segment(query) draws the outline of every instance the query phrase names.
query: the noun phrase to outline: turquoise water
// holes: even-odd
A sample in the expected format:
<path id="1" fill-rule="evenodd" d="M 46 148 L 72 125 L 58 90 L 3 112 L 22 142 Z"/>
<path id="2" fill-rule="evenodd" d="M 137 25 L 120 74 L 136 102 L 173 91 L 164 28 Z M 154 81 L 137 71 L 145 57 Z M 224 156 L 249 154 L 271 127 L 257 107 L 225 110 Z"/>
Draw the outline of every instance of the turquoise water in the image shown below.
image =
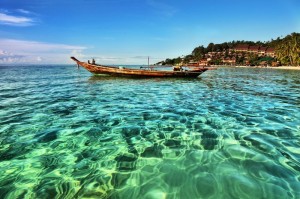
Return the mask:
<path id="1" fill-rule="evenodd" d="M 0 72 L 0 198 L 119 198 L 123 199 L 144 198 L 192 199 L 199 198 L 300 198 L 300 71 L 289 71 L 260 69 L 228 68 L 205 72 L 199 79 L 135 79 L 93 76 L 82 69 L 78 70 L 73 66 L 39 66 L 7 67 L 1 66 Z"/>

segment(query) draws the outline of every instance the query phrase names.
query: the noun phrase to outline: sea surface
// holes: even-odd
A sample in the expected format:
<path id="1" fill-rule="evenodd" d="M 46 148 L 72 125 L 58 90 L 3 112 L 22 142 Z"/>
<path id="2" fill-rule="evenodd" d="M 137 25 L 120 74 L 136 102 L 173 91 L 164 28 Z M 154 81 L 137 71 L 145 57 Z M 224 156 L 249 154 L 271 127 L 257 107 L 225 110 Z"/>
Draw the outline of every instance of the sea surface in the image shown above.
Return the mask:
<path id="1" fill-rule="evenodd" d="M 49 198 L 71 199 L 76 198 L 165 199 L 200 199 L 225 199 L 300 198 L 300 71 L 263 69 L 231 68 L 222 68 L 205 72 L 198 79 L 138 79 L 94 76 L 83 69 L 78 70 L 74 65 L 48 66 L 0 66 L 0 198 L 42 198 Z"/>

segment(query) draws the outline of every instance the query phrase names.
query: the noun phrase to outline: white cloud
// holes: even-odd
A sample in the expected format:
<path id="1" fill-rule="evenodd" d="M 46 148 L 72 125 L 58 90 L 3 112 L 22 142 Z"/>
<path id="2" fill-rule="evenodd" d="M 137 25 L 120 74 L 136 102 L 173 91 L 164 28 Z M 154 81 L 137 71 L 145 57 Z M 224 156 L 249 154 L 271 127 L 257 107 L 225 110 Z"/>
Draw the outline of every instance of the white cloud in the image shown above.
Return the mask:
<path id="1" fill-rule="evenodd" d="M 23 9 L 17 9 L 18 12 L 25 14 L 31 14 L 31 12 L 27 10 Z"/>
<path id="2" fill-rule="evenodd" d="M 21 40 L 7 39 L 0 39 L 0 63 L 4 64 L 5 63 L 71 63 L 69 57 L 71 56 L 84 57 L 83 52 L 87 47 L 73 45 L 59 44 L 42 42 Z"/>
<path id="3" fill-rule="evenodd" d="M 0 13 L 0 24 L 16 26 L 29 26 L 34 25 L 35 21 L 31 18 L 21 16 L 17 16 L 9 15 L 4 13 Z"/>
<path id="4" fill-rule="evenodd" d="M 41 62 L 42 60 L 43 59 L 39 56 L 36 58 L 37 62 Z"/>
<path id="5" fill-rule="evenodd" d="M 51 52 L 55 53 L 59 51 L 63 51 L 68 50 L 72 51 L 73 50 L 82 50 L 86 49 L 86 47 L 70 45 L 62 44 L 48 43 L 44 42 L 32 41 L 21 40 L 7 39 L 0 39 L 0 47 L 9 51 L 16 51 L 24 53 L 30 52 L 28 53 L 37 52 Z"/>
<path id="6" fill-rule="evenodd" d="M 0 49 L 0 63 L 12 63 L 20 61 L 23 57 L 24 56 L 18 55 L 14 55 L 14 54 Z"/>
<path id="7" fill-rule="evenodd" d="M 74 49 L 73 51 L 72 49 L 71 55 L 75 57 L 80 58 L 84 57 L 83 52 L 83 50 L 81 49 Z"/>
<path id="8" fill-rule="evenodd" d="M 0 65 L 9 64 L 75 64 L 69 57 L 74 56 L 80 60 L 83 61 L 91 60 L 93 57 L 97 63 L 104 64 L 147 64 L 147 60 L 148 56 L 143 55 L 139 56 L 133 56 L 129 54 L 113 54 L 115 55 L 93 52 L 89 52 L 88 56 L 86 51 L 90 51 L 91 49 L 83 46 L 62 44 L 52 43 L 33 41 L 22 40 L 8 39 L 0 39 Z M 150 63 L 154 63 L 162 59 L 158 58 L 150 57 Z"/>

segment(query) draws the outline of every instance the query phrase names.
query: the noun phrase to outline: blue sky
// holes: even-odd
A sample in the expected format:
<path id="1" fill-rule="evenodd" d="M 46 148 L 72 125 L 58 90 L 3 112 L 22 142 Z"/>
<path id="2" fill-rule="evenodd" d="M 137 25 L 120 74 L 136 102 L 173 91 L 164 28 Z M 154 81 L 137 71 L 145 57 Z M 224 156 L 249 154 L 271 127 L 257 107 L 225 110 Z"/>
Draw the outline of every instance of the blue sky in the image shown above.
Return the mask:
<path id="1" fill-rule="evenodd" d="M 213 0 L 209 1 L 193 0 L 55 0 L 0 0 L 0 64 L 19 63 L 56 63 L 61 64 L 72 63 L 69 58 L 72 55 L 84 60 L 95 58 L 97 62 L 105 64 L 146 64 L 148 55 L 152 63 L 169 58 L 190 54 L 194 48 L 200 45 L 206 46 L 209 42 L 218 43 L 235 40 L 266 41 L 295 32 L 300 32 L 300 0 Z"/>

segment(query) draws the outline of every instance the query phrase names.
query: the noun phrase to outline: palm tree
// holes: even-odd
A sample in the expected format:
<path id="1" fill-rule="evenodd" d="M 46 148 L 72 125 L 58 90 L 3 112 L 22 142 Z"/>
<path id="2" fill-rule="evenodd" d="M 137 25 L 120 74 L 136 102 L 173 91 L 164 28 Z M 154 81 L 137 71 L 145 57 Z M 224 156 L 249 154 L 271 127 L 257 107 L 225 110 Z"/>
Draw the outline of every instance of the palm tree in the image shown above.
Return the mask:
<path id="1" fill-rule="evenodd" d="M 292 33 L 291 42 L 291 46 L 292 56 L 291 54 L 293 61 L 293 65 L 299 65 L 300 63 L 300 34 L 294 33 Z"/>
<path id="2" fill-rule="evenodd" d="M 283 64 L 294 65 L 292 66 L 300 65 L 300 34 L 298 33 L 292 33 L 292 34 L 287 36 L 276 46 L 275 50 L 278 60 L 280 60 Z"/>

